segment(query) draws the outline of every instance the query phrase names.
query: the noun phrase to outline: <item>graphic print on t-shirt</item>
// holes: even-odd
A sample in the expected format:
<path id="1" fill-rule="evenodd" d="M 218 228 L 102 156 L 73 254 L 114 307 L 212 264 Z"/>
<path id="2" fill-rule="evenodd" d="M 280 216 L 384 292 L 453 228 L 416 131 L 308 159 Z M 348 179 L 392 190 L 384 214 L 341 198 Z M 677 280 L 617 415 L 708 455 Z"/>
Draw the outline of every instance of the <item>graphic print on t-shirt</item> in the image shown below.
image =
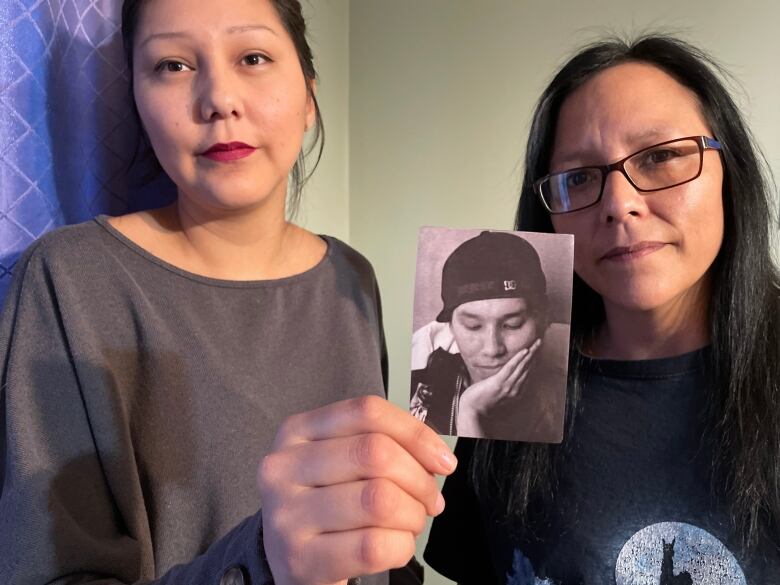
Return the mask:
<path id="1" fill-rule="evenodd" d="M 506 585 L 557 585 L 557 582 L 547 579 L 542 580 L 536 577 L 533 567 L 530 561 L 519 549 L 515 548 L 513 554 L 512 566 L 506 576 Z"/>
<path id="2" fill-rule="evenodd" d="M 734 555 L 716 538 L 704 530 L 689 524 L 673 522 L 665 522 L 649 526 L 634 534 L 626 543 L 619 554 L 615 569 L 615 585 L 746 585 L 746 578 Z"/>
<path id="3" fill-rule="evenodd" d="M 686 523 L 666 522 L 649 526 L 634 534 L 621 549 L 615 567 L 615 585 L 748 585 L 743 571 L 733 554 L 716 538 L 704 530 Z M 515 549 L 511 568 L 506 577 L 506 585 L 564 585 L 552 579 L 540 579 L 536 574 L 530 561 L 519 549 Z"/>

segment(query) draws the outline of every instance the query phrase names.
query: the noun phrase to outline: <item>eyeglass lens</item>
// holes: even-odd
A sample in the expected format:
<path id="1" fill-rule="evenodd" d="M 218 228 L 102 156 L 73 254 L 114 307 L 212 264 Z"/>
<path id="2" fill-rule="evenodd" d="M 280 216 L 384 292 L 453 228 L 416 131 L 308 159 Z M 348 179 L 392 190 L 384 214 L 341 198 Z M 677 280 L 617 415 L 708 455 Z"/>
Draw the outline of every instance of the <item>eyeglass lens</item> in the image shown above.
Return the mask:
<path id="1" fill-rule="evenodd" d="M 696 178 L 701 171 L 702 157 L 702 147 L 696 139 L 685 138 L 679 141 L 653 146 L 636 153 L 624 161 L 623 169 L 635 188 L 641 191 L 652 191 L 664 189 L 687 182 Z M 605 182 L 604 169 L 597 167 L 586 167 L 550 175 L 541 185 L 541 193 L 551 210 L 555 212 L 571 211 L 592 205 L 599 200 Z"/>

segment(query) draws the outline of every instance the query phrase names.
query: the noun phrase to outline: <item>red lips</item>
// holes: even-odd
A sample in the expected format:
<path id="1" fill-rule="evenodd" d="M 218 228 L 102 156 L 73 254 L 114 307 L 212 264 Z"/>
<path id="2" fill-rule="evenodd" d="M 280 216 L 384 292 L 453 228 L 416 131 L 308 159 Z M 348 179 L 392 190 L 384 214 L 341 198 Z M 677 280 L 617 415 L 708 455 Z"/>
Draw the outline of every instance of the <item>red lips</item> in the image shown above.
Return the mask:
<path id="1" fill-rule="evenodd" d="M 200 154 L 208 159 L 220 162 L 227 162 L 244 158 L 252 154 L 257 149 L 242 142 L 231 142 L 229 143 L 216 143 Z"/>

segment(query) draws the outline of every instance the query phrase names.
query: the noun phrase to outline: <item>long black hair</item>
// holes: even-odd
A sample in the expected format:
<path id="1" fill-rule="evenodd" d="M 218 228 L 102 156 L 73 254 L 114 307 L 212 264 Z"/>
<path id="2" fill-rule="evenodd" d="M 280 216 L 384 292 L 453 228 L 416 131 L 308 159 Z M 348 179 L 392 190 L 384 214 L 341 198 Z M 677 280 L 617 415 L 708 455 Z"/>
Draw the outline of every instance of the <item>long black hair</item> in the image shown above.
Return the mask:
<path id="1" fill-rule="evenodd" d="M 776 529 L 780 524 L 780 280 L 771 252 L 771 229 L 777 229 L 777 218 L 773 213 L 770 172 L 724 82 L 727 75 L 708 54 L 678 39 L 659 35 L 647 35 L 631 41 L 613 38 L 584 47 L 557 72 L 537 103 L 527 144 L 524 175 L 516 218 L 516 230 L 554 232 L 550 217 L 533 191 L 533 181 L 549 173 L 559 111 L 566 98 L 586 81 L 607 68 L 626 62 L 642 62 L 658 67 L 696 94 L 704 117 L 723 146 L 724 178 L 723 182 L 724 232 L 723 244 L 710 270 L 712 277 L 709 330 L 711 346 L 707 371 L 711 389 L 707 415 L 707 435 L 713 443 L 712 480 L 718 494 L 730 502 L 733 525 L 747 548 L 766 535 L 777 543 Z M 478 441 L 472 465 L 473 481 L 482 498 L 495 499 L 508 525 L 521 526 L 530 520 L 529 510 L 548 509 L 555 497 L 557 470 L 566 442 L 561 446 Z M 574 432 L 581 386 L 579 361 L 584 343 L 592 337 L 605 319 L 602 297 L 575 275 L 574 284 L 566 438 Z"/>
<path id="2" fill-rule="evenodd" d="M 315 108 L 315 122 L 312 135 L 308 147 L 302 149 L 290 173 L 290 183 L 288 189 L 288 213 L 294 217 L 299 205 L 303 187 L 321 160 L 325 137 L 323 120 L 313 87 L 317 77 L 312 52 L 306 37 L 306 24 L 299 0 L 271 0 L 273 5 L 286 31 L 293 42 L 304 77 L 309 98 L 313 100 Z M 138 145 L 131 165 L 136 162 L 146 165 L 146 179 L 150 179 L 162 170 L 143 130 L 133 94 L 133 45 L 142 8 L 146 0 L 124 0 L 122 8 L 122 23 L 121 28 L 124 52 L 127 63 L 134 117 L 139 128 Z M 306 157 L 316 150 L 316 158 L 310 171 L 306 172 Z"/>

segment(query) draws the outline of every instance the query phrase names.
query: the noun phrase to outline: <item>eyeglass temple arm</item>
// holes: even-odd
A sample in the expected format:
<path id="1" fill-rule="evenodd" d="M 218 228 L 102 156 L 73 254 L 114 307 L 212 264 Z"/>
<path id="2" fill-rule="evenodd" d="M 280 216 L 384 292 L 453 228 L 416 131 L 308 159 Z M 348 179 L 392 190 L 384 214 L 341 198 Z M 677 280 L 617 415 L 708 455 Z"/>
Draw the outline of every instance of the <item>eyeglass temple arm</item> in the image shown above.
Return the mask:
<path id="1" fill-rule="evenodd" d="M 705 149 L 709 149 L 722 150 L 722 144 L 716 139 L 703 136 L 702 139 L 702 144 Z"/>

